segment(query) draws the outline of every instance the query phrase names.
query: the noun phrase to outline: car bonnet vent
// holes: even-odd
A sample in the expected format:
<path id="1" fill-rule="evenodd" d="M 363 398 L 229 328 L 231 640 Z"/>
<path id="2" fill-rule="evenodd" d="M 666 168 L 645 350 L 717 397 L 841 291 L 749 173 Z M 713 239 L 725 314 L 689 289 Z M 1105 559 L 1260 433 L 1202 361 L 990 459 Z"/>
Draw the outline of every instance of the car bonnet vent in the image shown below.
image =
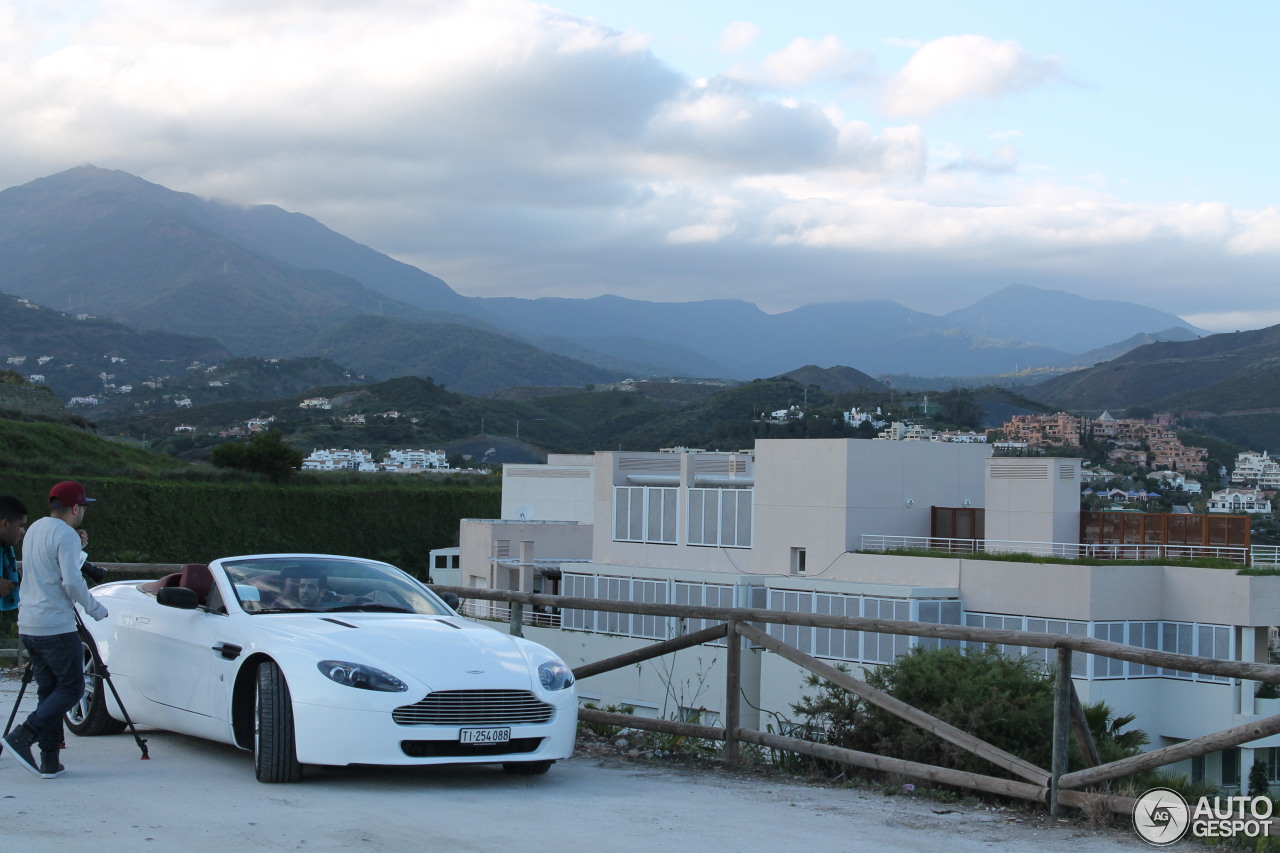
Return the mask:
<path id="1" fill-rule="evenodd" d="M 330 622 L 334 624 L 349 628 L 358 628 L 358 626 L 330 617 L 322 617 L 322 620 Z"/>

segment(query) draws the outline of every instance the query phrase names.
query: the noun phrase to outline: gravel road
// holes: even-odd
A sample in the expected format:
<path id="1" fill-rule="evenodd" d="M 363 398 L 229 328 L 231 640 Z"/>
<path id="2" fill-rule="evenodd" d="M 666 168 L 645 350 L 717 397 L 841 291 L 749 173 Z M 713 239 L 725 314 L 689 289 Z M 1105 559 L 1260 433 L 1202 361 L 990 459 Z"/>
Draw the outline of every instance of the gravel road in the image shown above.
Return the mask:
<path id="1" fill-rule="evenodd" d="M 727 771 L 720 763 L 637 759 L 591 744 L 541 777 L 514 777 L 488 766 L 415 769 L 308 767 L 302 784 L 266 786 L 255 781 L 248 752 L 159 731 L 146 731 L 151 760 L 143 762 L 130 735 L 80 739 L 69 735 L 63 761 L 69 770 L 55 780 L 40 780 L 0 755 L 0 807 L 5 849 L 26 853 L 143 850 L 221 853 L 228 850 L 383 851 L 588 851 L 602 853 L 680 849 L 698 851 L 898 851 L 916 853 L 1006 850 L 1012 853 L 1104 853 L 1150 849 L 1130 830 L 1098 830 L 1082 820 L 1058 821 L 1019 810 L 943 803 L 914 795 L 886 796 L 878 790 L 816 785 L 785 778 Z M 17 681 L 0 678 L 0 708 L 6 721 L 17 692 Z"/>

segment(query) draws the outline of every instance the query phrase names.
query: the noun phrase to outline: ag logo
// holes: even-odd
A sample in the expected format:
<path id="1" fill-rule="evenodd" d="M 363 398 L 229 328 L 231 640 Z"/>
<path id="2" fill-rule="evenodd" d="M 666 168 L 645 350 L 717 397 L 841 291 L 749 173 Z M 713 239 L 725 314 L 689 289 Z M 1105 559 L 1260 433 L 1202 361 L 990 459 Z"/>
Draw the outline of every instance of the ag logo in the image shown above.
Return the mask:
<path id="1" fill-rule="evenodd" d="M 1143 840 L 1158 846 L 1170 845 L 1180 840 L 1187 832 L 1190 821 L 1190 810 L 1185 800 L 1179 793 L 1167 788 L 1154 788 L 1144 793 L 1136 802 L 1133 817 L 1134 827 Z"/>

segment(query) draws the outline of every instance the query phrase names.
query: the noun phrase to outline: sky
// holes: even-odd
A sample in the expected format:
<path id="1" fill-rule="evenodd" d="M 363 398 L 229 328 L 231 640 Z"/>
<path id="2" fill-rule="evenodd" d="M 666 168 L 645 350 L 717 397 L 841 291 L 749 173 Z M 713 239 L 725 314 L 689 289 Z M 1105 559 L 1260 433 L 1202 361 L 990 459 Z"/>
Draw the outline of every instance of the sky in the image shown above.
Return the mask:
<path id="1" fill-rule="evenodd" d="M 170 188 L 238 204 L 276 204 L 441 277 L 466 296 L 619 296 L 654 301 L 743 299 L 773 313 L 809 304 L 884 298 L 940 315 L 1017 283 L 1160 308 L 1212 332 L 1280 324 L 1280 185 L 1276 170 L 1280 4 L 1079 0 L 1072 4 L 931 1 L 567 0 L 557 5 L 496 0 L 0 0 L 0 188 L 17 185 L 85 163 L 126 171 Z"/>

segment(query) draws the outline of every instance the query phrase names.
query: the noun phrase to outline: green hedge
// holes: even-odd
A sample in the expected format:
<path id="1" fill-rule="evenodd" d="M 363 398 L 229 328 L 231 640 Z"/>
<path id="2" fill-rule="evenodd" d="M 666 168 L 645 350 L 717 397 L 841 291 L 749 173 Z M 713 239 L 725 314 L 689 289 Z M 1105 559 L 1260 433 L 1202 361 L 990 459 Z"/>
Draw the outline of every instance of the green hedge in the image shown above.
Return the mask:
<path id="1" fill-rule="evenodd" d="M 499 516 L 501 487 L 496 483 L 432 485 L 414 477 L 412 482 L 393 481 L 374 484 L 308 485 L 82 478 L 88 494 L 98 500 L 88 512 L 84 526 L 91 536 L 88 551 L 94 562 L 204 563 L 219 557 L 289 551 L 338 554 L 383 559 L 425 578 L 430 549 L 456 545 L 460 518 Z M 0 477 L 0 493 L 12 494 L 26 503 L 32 520 L 47 514 L 47 493 L 57 478 L 10 474 Z"/>

